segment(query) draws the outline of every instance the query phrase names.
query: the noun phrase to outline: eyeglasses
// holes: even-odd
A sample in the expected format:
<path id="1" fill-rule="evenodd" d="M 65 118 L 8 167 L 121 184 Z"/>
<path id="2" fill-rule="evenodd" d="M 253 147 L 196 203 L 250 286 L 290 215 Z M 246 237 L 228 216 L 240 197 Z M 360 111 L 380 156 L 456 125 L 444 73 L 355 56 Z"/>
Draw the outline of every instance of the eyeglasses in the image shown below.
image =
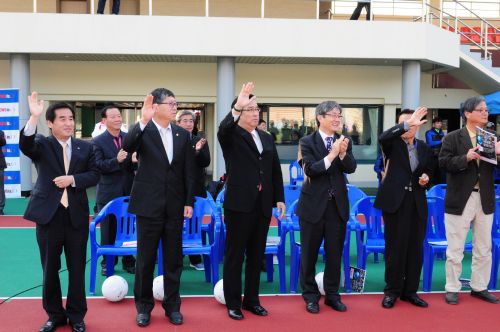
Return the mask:
<path id="1" fill-rule="evenodd" d="M 477 112 L 481 113 L 482 112 L 489 113 L 489 110 L 487 109 L 474 109 L 473 112 Z"/>
<path id="2" fill-rule="evenodd" d="M 260 108 L 252 107 L 251 108 L 243 109 L 243 111 L 251 112 L 255 112 L 259 113 L 261 111 Z"/>
<path id="3" fill-rule="evenodd" d="M 324 118 L 325 117 L 327 116 L 332 118 L 335 119 L 342 119 L 343 117 L 342 115 L 333 113 L 334 114 L 330 113 L 328 113 L 324 114 Z"/>
<path id="4" fill-rule="evenodd" d="M 164 102 L 160 102 L 156 104 L 161 105 L 163 104 L 168 105 L 172 108 L 176 107 L 174 108 L 176 108 L 180 105 L 179 104 L 178 102 L 170 102 L 162 103 Z"/>
<path id="5" fill-rule="evenodd" d="M 194 120 L 192 119 L 183 119 L 178 122 L 185 123 L 194 123 Z"/>

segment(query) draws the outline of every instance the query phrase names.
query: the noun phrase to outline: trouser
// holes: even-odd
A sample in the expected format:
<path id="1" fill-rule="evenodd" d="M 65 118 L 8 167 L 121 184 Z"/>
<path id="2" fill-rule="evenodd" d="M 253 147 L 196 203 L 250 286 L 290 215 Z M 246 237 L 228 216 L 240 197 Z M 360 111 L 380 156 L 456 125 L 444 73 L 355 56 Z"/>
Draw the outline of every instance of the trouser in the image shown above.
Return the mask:
<path id="1" fill-rule="evenodd" d="M 120 4 L 120 0 L 113 0 L 112 10 L 112 14 L 113 14 L 117 15 L 119 12 Z M 106 4 L 106 0 L 99 0 L 98 4 L 98 8 L 97 12 L 98 14 L 102 14 L 104 13 L 104 9 Z"/>
<path id="2" fill-rule="evenodd" d="M 462 271 L 462 264 L 465 241 L 472 223 L 472 229 L 473 235 L 472 239 L 473 249 L 472 255 L 471 278 L 470 286 L 475 291 L 482 291 L 487 289 L 490 277 L 492 261 L 491 250 L 491 233 L 493 218 L 493 214 L 485 215 L 482 208 L 480 194 L 477 192 L 472 192 L 461 215 L 445 214 L 445 220 L 446 234 L 448 245 L 446 253 L 447 258 L 445 266 L 446 272 L 446 281 L 445 290 L 449 292 L 458 292 L 461 288 L 461 283 L 459 279 Z"/>
<path id="3" fill-rule="evenodd" d="M 364 7 L 366 7 L 366 20 L 370 20 L 370 3 L 362 2 L 358 2 L 357 6 L 352 14 L 352 15 L 350 18 L 350 20 L 358 20 L 360 15 L 363 8 Z"/>

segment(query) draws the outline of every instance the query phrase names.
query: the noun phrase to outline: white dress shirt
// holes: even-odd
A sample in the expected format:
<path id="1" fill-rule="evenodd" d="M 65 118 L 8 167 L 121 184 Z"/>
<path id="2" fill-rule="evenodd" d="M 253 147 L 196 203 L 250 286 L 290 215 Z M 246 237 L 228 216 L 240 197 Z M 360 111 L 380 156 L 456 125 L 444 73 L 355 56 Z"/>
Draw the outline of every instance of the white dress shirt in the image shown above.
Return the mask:
<path id="1" fill-rule="evenodd" d="M 250 133 L 254 141 L 259 152 L 260 153 L 262 153 L 263 149 L 263 146 L 259 135 L 255 128 Z M 240 113 L 233 110 L 232 108 L 232 114 L 235 122 L 239 119 L 240 115 Z"/>
<path id="2" fill-rule="evenodd" d="M 165 128 L 161 127 L 153 118 L 152 121 L 154 123 L 158 130 L 164 146 L 169 161 L 171 164 L 173 157 L 173 138 L 171 125 L 169 122 L 169 125 Z M 143 131 L 146 125 L 141 122 L 139 122 L 141 131 Z"/>

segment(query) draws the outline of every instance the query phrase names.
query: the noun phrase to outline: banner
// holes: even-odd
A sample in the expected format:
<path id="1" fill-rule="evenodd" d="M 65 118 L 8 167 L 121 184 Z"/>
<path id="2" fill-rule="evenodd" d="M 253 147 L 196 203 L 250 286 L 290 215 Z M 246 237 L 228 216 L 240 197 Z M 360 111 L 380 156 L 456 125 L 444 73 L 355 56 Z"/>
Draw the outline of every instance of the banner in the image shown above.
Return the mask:
<path id="1" fill-rule="evenodd" d="M 4 171 L 4 189 L 7 198 L 21 197 L 20 155 L 19 144 L 19 89 L 5 89 L 0 91 L 0 129 L 4 132 L 7 144 L 1 147 L 7 163 L 7 167 Z"/>

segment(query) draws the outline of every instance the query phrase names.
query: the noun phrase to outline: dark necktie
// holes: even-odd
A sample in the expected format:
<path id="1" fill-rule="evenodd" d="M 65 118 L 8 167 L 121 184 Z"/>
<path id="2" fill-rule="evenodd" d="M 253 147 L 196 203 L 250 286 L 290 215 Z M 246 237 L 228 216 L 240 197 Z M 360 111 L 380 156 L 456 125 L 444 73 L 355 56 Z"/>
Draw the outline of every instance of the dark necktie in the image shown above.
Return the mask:
<path id="1" fill-rule="evenodd" d="M 117 150 L 120 150 L 121 148 L 121 137 L 119 136 L 117 137 L 112 138 L 114 139 L 114 143 L 117 148 Z"/>
<path id="2" fill-rule="evenodd" d="M 334 140 L 334 137 L 326 137 L 326 148 L 328 151 L 329 153 L 332 149 L 333 144 Z M 334 195 L 334 190 L 333 188 L 329 188 L 328 191 L 328 196 L 330 200 L 334 198 L 335 194 Z"/>

